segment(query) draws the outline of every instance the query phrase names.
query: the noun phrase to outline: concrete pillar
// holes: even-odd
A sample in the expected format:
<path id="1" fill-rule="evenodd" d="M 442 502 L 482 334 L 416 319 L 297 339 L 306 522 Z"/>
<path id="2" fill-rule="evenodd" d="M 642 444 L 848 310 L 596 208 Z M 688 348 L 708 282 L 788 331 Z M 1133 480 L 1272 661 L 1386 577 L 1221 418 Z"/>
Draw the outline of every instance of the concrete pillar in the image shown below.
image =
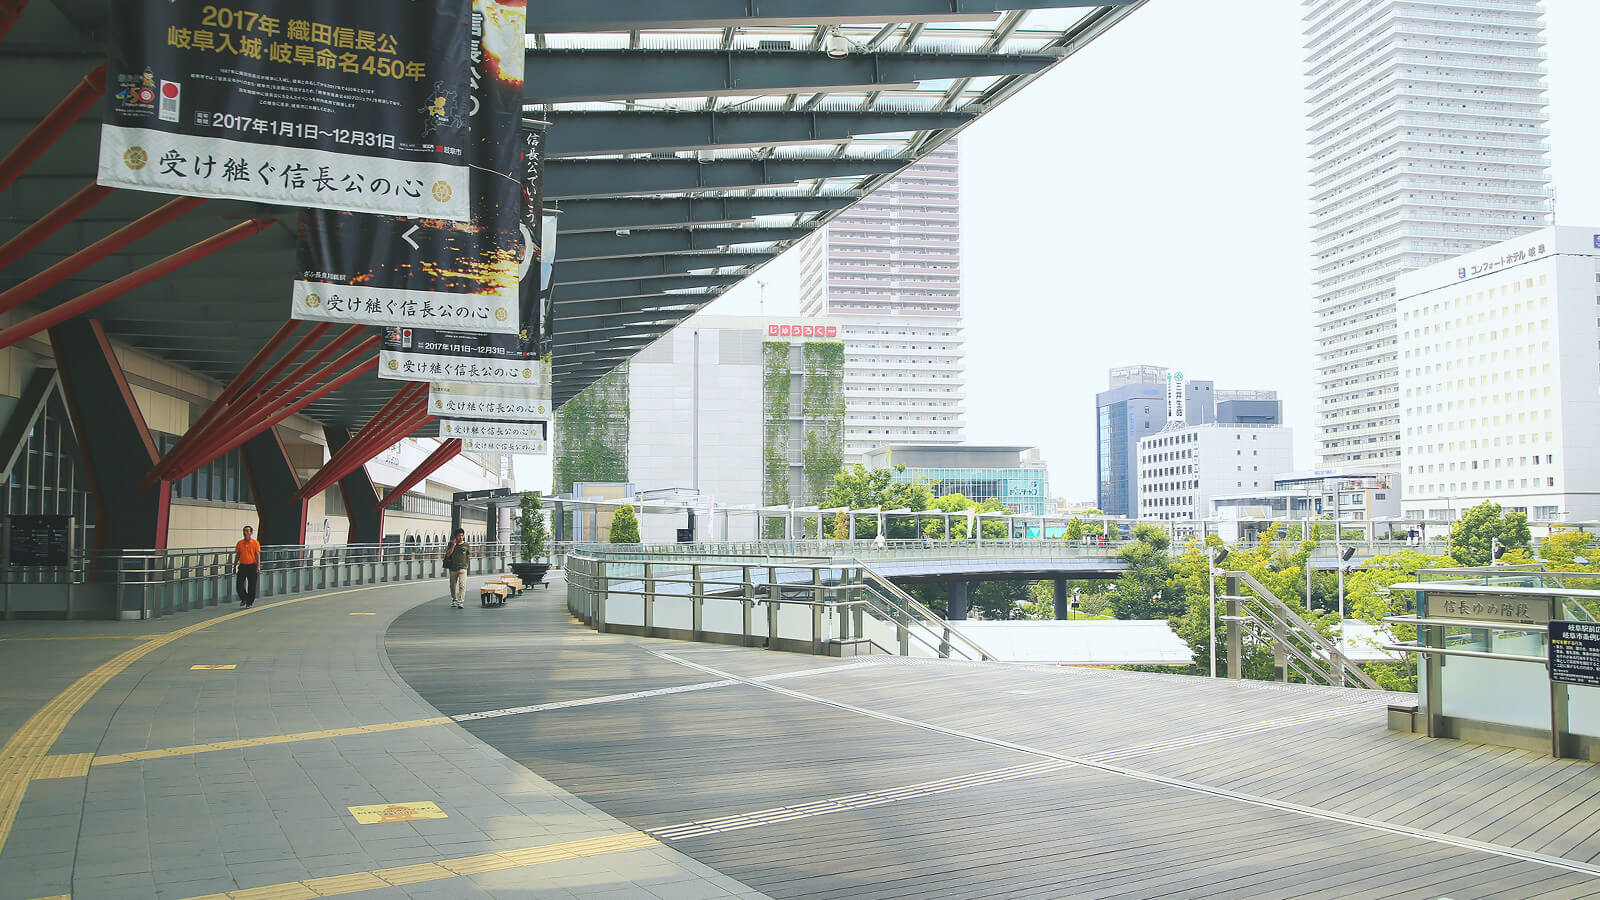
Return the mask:
<path id="1" fill-rule="evenodd" d="M 1055 620 L 1065 620 L 1069 619 L 1070 599 L 1067 589 L 1067 583 L 1065 578 L 1058 577 L 1053 580 L 1054 599 L 1053 603 Z"/>
<path id="2" fill-rule="evenodd" d="M 953 581 L 948 583 L 947 606 L 946 620 L 966 620 L 968 616 L 968 583 L 964 581 Z"/>

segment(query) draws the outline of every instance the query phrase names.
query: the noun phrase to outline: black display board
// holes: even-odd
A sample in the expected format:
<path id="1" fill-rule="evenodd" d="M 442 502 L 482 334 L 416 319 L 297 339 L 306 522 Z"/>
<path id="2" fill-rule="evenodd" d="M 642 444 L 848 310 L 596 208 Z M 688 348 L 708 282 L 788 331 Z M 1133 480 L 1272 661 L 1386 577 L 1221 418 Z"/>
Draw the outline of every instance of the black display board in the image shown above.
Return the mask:
<path id="1" fill-rule="evenodd" d="M 65 515 L 14 515 L 8 517 L 9 561 L 11 566 L 39 566 L 64 567 L 70 564 L 72 524 L 73 517 Z"/>
<path id="2" fill-rule="evenodd" d="M 1568 684 L 1600 687 L 1600 623 L 1565 621 L 1549 622 L 1548 672 L 1552 681 Z"/>

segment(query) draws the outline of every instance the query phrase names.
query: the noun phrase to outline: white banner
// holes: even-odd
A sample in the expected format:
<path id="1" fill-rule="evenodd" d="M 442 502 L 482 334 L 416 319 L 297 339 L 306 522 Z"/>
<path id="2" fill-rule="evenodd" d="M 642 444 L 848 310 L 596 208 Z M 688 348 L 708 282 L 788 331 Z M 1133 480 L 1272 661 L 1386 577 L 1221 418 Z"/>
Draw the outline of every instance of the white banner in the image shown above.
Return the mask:
<path id="1" fill-rule="evenodd" d="M 429 409 L 436 416 L 463 419 L 481 419 L 536 422 L 549 420 L 553 413 L 548 381 L 544 381 L 543 390 L 534 390 L 452 383 L 430 383 L 429 398 Z"/>
<path id="2" fill-rule="evenodd" d="M 549 455 L 548 442 L 542 439 L 490 438 L 462 438 L 463 450 L 475 452 L 498 453 L 514 455 Z"/>
<path id="3" fill-rule="evenodd" d="M 380 351 L 379 377 L 394 380 L 448 382 L 503 390 L 517 396 L 550 395 L 550 363 L 536 359 L 477 357 L 388 349 L 387 344 Z"/>
<path id="4" fill-rule="evenodd" d="M 297 280 L 293 284 L 292 315 L 294 319 L 361 325 L 469 330 L 490 333 L 516 334 L 519 324 L 515 315 L 517 300 L 514 289 L 508 297 L 492 294 L 455 294 L 421 290 L 373 287 Z"/>
<path id="5" fill-rule="evenodd" d="M 464 165 L 402 160 L 373 160 L 357 155 L 306 148 L 264 146 L 219 137 L 166 134 L 108 124 L 102 126 L 97 183 L 103 186 L 203 197 L 248 199 L 273 204 L 436 218 L 459 221 L 469 218 L 468 168 Z"/>
<path id="6" fill-rule="evenodd" d="M 439 435 L 441 439 L 457 438 L 530 439 L 544 440 L 547 436 L 547 423 L 543 421 L 504 421 L 482 420 L 439 419 Z"/>

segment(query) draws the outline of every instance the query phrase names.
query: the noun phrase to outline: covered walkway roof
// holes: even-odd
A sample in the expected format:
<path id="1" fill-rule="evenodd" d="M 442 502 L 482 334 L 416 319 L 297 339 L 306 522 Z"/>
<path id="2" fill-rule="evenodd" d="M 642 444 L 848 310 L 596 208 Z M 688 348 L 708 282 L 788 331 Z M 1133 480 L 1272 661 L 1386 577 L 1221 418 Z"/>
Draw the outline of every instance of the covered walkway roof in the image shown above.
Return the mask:
<path id="1" fill-rule="evenodd" d="M 1142 5 L 1145 0 L 1003 0 L 1004 9 L 984 0 L 696 0 L 663 4 L 634 0 L 557 0 L 529 5 L 527 114 L 549 121 L 547 202 L 561 210 L 557 250 L 555 400 L 563 402 Z M 212 200 L 42 293 L 31 302 L 42 308 L 70 299 L 248 218 L 270 216 L 277 221 L 260 234 L 105 304 L 93 313 L 114 338 L 227 383 L 288 317 L 297 210 Z M 0 74 L 14 88 L 0 114 L 0 145 L 13 146 L 104 60 L 106 4 L 97 0 L 32 0 L 0 44 Z M 10 238 L 94 181 L 100 107 L 95 103 L 0 198 L 0 242 Z M 154 209 L 169 197 L 118 190 L 0 273 L 0 291 L 17 284 Z M 358 377 L 306 410 L 330 424 L 360 425 L 394 393 L 394 385 Z"/>

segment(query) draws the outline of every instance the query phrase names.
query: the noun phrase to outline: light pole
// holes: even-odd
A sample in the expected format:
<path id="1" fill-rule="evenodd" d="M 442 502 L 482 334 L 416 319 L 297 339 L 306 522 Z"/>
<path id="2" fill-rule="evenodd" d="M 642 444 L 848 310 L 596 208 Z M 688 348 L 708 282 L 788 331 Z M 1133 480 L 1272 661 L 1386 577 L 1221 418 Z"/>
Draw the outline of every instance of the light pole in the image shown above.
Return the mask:
<path id="1" fill-rule="evenodd" d="M 1345 618 L 1345 606 L 1344 602 L 1345 590 L 1345 575 L 1348 568 L 1348 561 L 1354 555 L 1356 548 L 1352 546 L 1341 551 L 1338 558 L 1338 611 L 1341 621 Z"/>
<path id="2" fill-rule="evenodd" d="M 1209 607 L 1209 674 L 1212 679 L 1217 678 L 1217 667 L 1216 663 L 1217 649 L 1216 606 L 1216 593 L 1215 578 L 1218 572 L 1218 567 L 1230 553 L 1226 547 L 1218 547 L 1212 549 L 1208 555 Z"/>

